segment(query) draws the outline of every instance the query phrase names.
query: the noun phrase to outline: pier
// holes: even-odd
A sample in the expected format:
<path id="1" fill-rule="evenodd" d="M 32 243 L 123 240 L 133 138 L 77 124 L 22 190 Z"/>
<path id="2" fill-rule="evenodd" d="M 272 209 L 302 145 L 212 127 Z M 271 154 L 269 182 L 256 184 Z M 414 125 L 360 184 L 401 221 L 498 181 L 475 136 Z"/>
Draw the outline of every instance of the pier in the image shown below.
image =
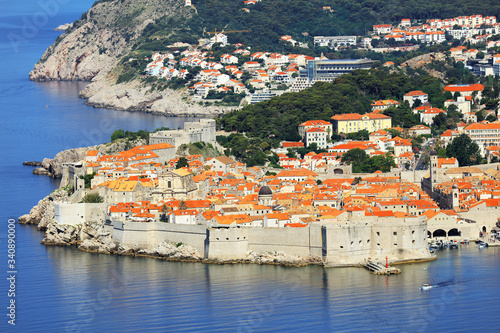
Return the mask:
<path id="1" fill-rule="evenodd" d="M 364 267 L 369 270 L 372 274 L 381 275 L 401 274 L 401 270 L 397 268 L 389 266 L 386 267 L 386 266 L 380 263 L 372 261 L 367 259 L 362 263 L 363 267 Z"/>

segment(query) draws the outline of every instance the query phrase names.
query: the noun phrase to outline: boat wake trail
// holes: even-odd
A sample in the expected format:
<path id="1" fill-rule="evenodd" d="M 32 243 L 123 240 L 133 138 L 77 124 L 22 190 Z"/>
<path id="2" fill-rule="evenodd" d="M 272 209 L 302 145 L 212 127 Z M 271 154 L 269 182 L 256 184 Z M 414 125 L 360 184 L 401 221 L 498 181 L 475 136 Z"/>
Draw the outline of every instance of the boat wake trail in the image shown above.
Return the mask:
<path id="1" fill-rule="evenodd" d="M 473 280 L 457 280 L 451 279 L 445 281 L 433 284 L 433 288 L 445 287 L 446 286 L 454 285 L 467 282 Z"/>

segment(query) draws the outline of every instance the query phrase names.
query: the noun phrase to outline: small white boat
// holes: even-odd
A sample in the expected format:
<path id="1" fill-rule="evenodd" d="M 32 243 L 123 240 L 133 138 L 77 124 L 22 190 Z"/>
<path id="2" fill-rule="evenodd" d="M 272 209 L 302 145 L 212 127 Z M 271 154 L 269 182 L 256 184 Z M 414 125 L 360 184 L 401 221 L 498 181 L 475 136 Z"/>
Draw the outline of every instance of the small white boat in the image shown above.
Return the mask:
<path id="1" fill-rule="evenodd" d="M 423 291 L 432 289 L 433 286 L 430 284 L 426 284 L 428 283 L 424 284 L 419 288 Z"/>
<path id="2" fill-rule="evenodd" d="M 478 247 L 480 249 L 482 249 L 488 246 L 487 245 L 486 243 L 480 243 Z"/>

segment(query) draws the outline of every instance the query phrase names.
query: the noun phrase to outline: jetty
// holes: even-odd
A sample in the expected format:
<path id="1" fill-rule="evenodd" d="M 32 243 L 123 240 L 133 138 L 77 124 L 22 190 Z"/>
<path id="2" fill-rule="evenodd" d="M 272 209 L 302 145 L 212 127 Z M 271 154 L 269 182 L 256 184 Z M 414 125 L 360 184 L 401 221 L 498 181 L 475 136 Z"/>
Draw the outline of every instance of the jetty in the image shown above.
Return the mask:
<path id="1" fill-rule="evenodd" d="M 383 265 L 382 263 L 376 262 L 366 259 L 362 264 L 362 266 L 369 270 L 372 274 L 381 275 L 390 275 L 394 274 L 396 275 L 401 274 L 401 270 L 397 268 L 389 266 Z"/>

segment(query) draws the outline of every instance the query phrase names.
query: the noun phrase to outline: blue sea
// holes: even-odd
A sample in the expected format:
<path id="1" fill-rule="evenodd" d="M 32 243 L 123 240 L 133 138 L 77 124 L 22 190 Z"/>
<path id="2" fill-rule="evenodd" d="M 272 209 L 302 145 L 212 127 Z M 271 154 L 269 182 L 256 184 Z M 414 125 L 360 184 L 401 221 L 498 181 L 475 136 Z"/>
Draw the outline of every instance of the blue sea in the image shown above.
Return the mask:
<path id="1" fill-rule="evenodd" d="M 28 73 L 59 33 L 52 30 L 57 26 L 75 19 L 92 6 L 93 1 L 44 0 L 9 1 L 1 0 L 0 23 L 0 143 L 0 192 L 1 196 L 0 231 L 0 332 L 126 332 L 131 331 L 188 332 L 344 332 L 426 332 L 430 331 L 463 332 L 480 329 L 486 332 L 500 331 L 497 317 L 500 307 L 497 285 L 500 272 L 500 250 L 495 248 L 479 250 L 474 243 L 456 250 L 438 252 L 438 261 L 402 266 L 403 273 L 398 276 L 375 276 L 360 268 L 324 269 L 316 266 L 297 269 L 272 266 L 244 265 L 208 265 L 188 263 L 173 263 L 150 259 L 88 254 L 72 248 L 46 247 L 40 244 L 43 235 L 32 226 L 15 225 L 16 248 L 14 274 L 8 266 L 8 220 L 29 212 L 32 206 L 58 186 L 57 182 L 48 177 L 31 175 L 32 168 L 21 165 L 23 161 L 51 158 L 61 150 L 107 142 L 113 130 L 120 128 L 128 130 L 153 129 L 163 126 L 176 127 L 191 119 L 158 117 L 146 114 L 99 109 L 86 106 L 76 95 L 86 83 L 55 82 L 39 83 L 28 81 Z M 15 326 L 8 324 L 10 299 L 15 299 Z M 15 296 L 9 297 L 9 275 L 15 275 Z M 427 282 L 438 284 L 438 288 L 423 292 L 418 287 Z"/>

